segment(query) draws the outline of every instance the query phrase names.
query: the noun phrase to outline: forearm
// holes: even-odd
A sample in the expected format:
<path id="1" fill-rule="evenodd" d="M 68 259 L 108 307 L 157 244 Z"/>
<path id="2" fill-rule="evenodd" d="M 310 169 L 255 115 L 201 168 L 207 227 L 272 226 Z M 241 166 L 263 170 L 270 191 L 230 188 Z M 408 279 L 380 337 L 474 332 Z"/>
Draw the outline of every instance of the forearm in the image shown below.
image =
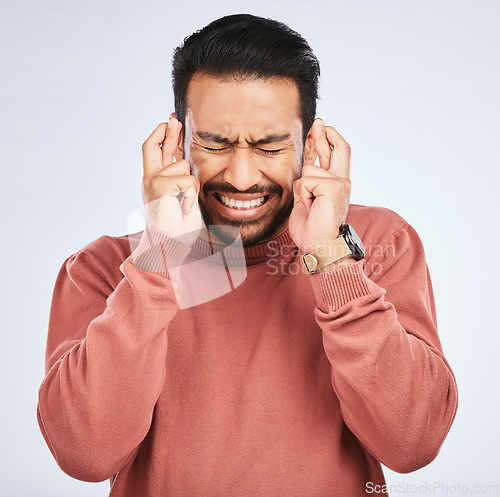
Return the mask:
<path id="1" fill-rule="evenodd" d="M 44 379 L 39 392 L 39 410 L 44 434 L 57 460 L 65 471 L 80 479 L 106 479 L 120 469 L 122 463 L 146 435 L 150 425 L 154 406 L 160 393 L 164 377 L 164 365 L 167 346 L 167 327 L 177 310 L 174 293 L 167 288 L 168 279 L 164 278 L 164 286 L 157 286 L 147 279 L 163 278 L 157 275 L 147 275 L 134 267 L 129 261 L 123 265 L 126 276 L 109 298 L 105 312 L 90 323 L 85 338 L 74 345 L 54 364 Z"/>
<path id="2" fill-rule="evenodd" d="M 316 287 L 319 303 L 316 313 L 317 322 L 323 330 L 323 341 L 326 353 L 332 365 L 332 384 L 340 401 L 345 422 L 367 450 L 385 465 L 397 471 L 404 472 L 415 470 L 431 461 L 436 456 L 455 416 L 457 397 L 455 379 L 441 352 L 424 338 L 435 333 L 430 315 L 421 315 L 407 321 L 407 330 L 400 324 L 395 307 L 384 299 L 385 290 L 375 284 L 364 275 L 361 263 L 331 272 Z"/>
<path id="3" fill-rule="evenodd" d="M 187 250 L 181 243 L 160 243 L 168 239 L 157 232 L 146 230 L 138 248 L 119 266 L 123 277 L 113 289 L 105 275 L 96 271 L 100 259 L 94 259 L 91 252 L 77 253 L 66 261 L 57 279 L 52 304 L 47 345 L 46 376 L 39 390 L 38 414 L 40 427 L 49 447 L 62 469 L 72 476 L 83 480 L 96 481 L 107 479 L 118 471 L 149 430 L 154 407 L 164 382 L 168 326 L 178 309 L 173 283 L 166 271 L 163 275 L 165 254 L 184 255 Z M 139 269 L 140 264 L 155 268 L 158 272 Z M 103 247 L 106 252 L 113 247 Z"/>

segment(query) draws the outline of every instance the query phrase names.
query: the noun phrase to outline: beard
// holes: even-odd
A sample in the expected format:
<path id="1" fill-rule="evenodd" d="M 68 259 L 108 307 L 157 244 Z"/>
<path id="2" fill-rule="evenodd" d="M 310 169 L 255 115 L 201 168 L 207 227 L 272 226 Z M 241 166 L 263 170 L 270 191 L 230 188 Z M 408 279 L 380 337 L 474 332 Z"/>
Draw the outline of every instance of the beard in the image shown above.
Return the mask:
<path id="1" fill-rule="evenodd" d="M 283 202 L 283 188 L 278 185 L 255 185 L 243 192 L 236 189 L 228 183 L 208 183 L 203 185 L 202 189 L 205 199 L 214 191 L 222 193 L 235 193 L 260 194 L 264 195 L 275 194 L 279 197 L 280 201 L 276 208 L 256 219 L 243 219 L 239 220 L 227 218 L 216 212 L 206 203 L 199 199 L 199 206 L 205 224 L 218 239 L 229 245 L 235 241 L 235 235 L 240 234 L 244 248 L 254 245 L 271 237 L 288 219 L 292 211 L 294 202 L 293 193 Z"/>

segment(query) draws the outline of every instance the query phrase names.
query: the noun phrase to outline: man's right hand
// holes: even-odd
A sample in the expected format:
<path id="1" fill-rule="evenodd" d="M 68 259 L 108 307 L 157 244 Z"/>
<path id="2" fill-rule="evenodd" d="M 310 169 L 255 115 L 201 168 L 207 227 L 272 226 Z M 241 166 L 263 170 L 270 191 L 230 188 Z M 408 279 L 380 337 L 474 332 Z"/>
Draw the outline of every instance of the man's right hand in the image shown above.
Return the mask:
<path id="1" fill-rule="evenodd" d="M 144 171 L 142 185 L 142 193 L 145 209 L 146 224 L 172 237 L 179 238 L 189 244 L 193 244 L 204 225 L 198 203 L 198 197 L 200 186 L 199 182 L 190 172 L 190 163 L 184 159 L 176 161 L 174 157 L 180 143 L 182 125 L 176 118 L 171 116 L 168 123 L 160 123 L 142 146 Z"/>

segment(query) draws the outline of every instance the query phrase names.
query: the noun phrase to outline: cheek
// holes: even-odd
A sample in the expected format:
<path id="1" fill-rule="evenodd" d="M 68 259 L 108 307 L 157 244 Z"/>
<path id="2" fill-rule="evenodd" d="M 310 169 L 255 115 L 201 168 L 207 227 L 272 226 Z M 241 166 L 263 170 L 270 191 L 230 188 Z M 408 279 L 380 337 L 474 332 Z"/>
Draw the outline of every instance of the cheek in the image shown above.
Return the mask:
<path id="1" fill-rule="evenodd" d="M 191 174 L 197 178 L 202 185 L 216 177 L 224 168 L 223 161 L 216 157 L 208 155 L 205 153 L 193 149 L 186 155 L 186 159 L 190 164 Z"/>
<path id="2" fill-rule="evenodd" d="M 265 178 L 264 183 L 270 182 L 279 185 L 283 188 L 284 198 L 292 193 L 293 183 L 300 175 L 300 162 L 301 154 L 294 153 L 287 156 L 278 161 L 272 160 L 268 161 L 264 159 L 259 167 Z M 185 158 L 190 164 L 191 174 L 196 177 L 202 186 L 206 183 L 211 181 L 217 178 L 219 181 L 224 182 L 222 178 L 223 173 L 227 165 L 227 156 L 222 156 L 209 155 L 193 146 L 186 149 Z"/>
<path id="3" fill-rule="evenodd" d="M 302 129 L 301 124 L 297 129 L 294 149 L 284 159 L 281 165 L 282 166 L 279 183 L 282 187 L 285 195 L 292 194 L 293 186 L 294 181 L 300 178 L 303 161 L 303 155 L 304 151 L 303 147 L 301 129 Z"/>
<path id="4" fill-rule="evenodd" d="M 190 164 L 190 172 L 201 184 L 201 181 L 199 173 L 199 168 L 195 165 L 193 161 L 189 160 L 188 161 Z"/>
<path id="5" fill-rule="evenodd" d="M 273 181 L 279 184 L 283 188 L 285 196 L 286 195 L 292 192 L 294 181 L 300 177 L 301 163 L 295 154 L 292 156 L 288 157 L 286 161 L 282 164 L 279 170 L 275 169 Z"/>
<path id="6" fill-rule="evenodd" d="M 300 177 L 300 169 L 299 165 L 289 169 L 288 174 L 287 182 L 289 191 L 292 191 L 294 181 Z"/>
<path id="7" fill-rule="evenodd" d="M 283 200 L 286 200 L 287 197 L 292 194 L 293 183 L 297 178 L 299 174 L 299 167 L 290 165 L 290 160 L 289 160 L 279 165 L 277 164 L 272 164 L 263 171 L 264 174 L 272 183 L 277 184 L 283 188 Z"/>

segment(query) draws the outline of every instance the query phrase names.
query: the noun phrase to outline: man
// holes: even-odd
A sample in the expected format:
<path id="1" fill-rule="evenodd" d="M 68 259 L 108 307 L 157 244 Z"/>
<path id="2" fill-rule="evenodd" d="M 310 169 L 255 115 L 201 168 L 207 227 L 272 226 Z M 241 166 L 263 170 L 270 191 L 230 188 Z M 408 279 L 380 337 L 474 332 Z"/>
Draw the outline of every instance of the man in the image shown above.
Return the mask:
<path id="1" fill-rule="evenodd" d="M 143 144 L 144 176 L 142 185 L 147 225 L 130 247 L 128 237 L 101 237 L 66 259 L 55 284 L 47 339 L 46 376 L 39 390 L 38 419 L 43 435 L 58 464 L 67 474 L 85 481 L 111 480 L 111 496 L 359 496 L 368 493 L 386 494 L 381 463 L 398 472 L 411 472 L 434 460 L 453 422 L 457 407 L 457 386 L 438 339 L 433 293 L 422 245 L 415 230 L 397 214 L 385 208 L 349 205 L 349 146 L 336 130 L 315 117 L 319 64 L 305 40 L 281 23 L 244 14 L 220 18 L 185 40 L 175 53 L 173 75 L 175 110 L 167 123 L 160 124 Z M 218 297 L 199 301 L 198 305 L 179 305 L 185 294 L 217 286 L 221 267 L 228 278 L 244 266 L 245 278 Z M 201 261 L 218 253 L 220 265 L 209 263 L 194 278 L 189 261 Z M 245 262 L 232 243 L 240 238 Z"/>

